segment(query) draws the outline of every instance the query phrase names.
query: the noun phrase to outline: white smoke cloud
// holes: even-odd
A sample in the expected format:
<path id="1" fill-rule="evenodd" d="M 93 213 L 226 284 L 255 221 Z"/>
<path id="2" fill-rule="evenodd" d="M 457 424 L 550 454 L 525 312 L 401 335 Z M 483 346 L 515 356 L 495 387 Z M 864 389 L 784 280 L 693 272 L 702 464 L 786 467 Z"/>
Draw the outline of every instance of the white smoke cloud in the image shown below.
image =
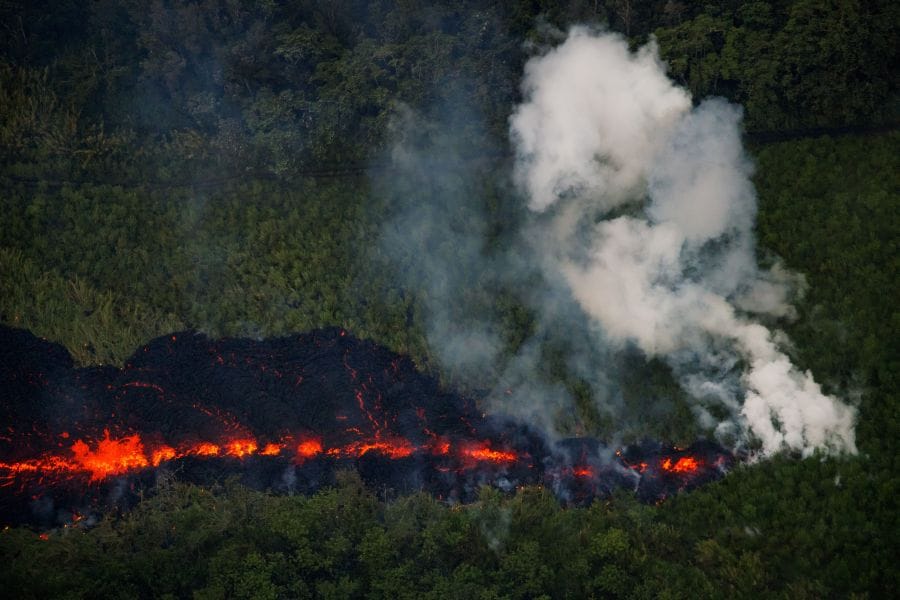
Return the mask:
<path id="1" fill-rule="evenodd" d="M 714 98 L 692 108 L 688 94 L 668 80 L 653 43 L 632 54 L 622 37 L 575 27 L 563 45 L 527 63 L 523 91 L 525 100 L 511 118 L 511 136 L 517 148 L 516 178 L 534 211 L 553 215 L 541 230 L 549 277 L 560 271 L 574 298 L 612 340 L 635 343 L 647 354 L 667 358 L 688 392 L 698 398 L 697 413 L 703 423 L 712 418 L 702 404 L 716 402 L 733 416 L 718 427 L 760 441 L 764 455 L 791 448 L 807 455 L 818 449 L 828 453 L 855 452 L 854 428 L 855 410 L 822 392 L 809 373 L 799 372 L 780 349 L 781 334 L 751 320 L 750 314 L 784 317 L 792 314 L 788 293 L 799 280 L 778 266 L 768 271 L 757 268 L 753 232 L 757 201 L 750 179 L 753 170 L 743 151 L 740 138 L 741 109 Z M 599 215 L 626 202 L 641 201 L 639 214 L 596 220 Z"/>
<path id="2" fill-rule="evenodd" d="M 690 98 L 685 91 L 676 87 L 666 78 L 655 47 L 652 43 L 633 55 L 616 36 L 592 36 L 584 29 L 575 29 L 566 42 L 546 55 L 526 64 L 523 91 L 529 101 L 520 106 L 512 118 L 512 136 L 520 155 L 515 176 L 527 189 L 531 208 L 540 211 L 555 203 L 559 197 L 574 194 L 591 196 L 605 202 L 615 202 L 644 176 L 661 141 L 658 129 L 672 126 L 690 107 Z"/>

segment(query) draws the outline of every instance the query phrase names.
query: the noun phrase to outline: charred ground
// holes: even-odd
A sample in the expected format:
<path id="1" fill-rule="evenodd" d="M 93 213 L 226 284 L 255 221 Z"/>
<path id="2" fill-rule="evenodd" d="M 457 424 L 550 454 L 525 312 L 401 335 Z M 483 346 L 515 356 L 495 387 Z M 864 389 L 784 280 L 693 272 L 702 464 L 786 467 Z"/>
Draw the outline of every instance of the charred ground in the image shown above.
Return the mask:
<path id="1" fill-rule="evenodd" d="M 565 503 L 583 504 L 620 488 L 633 489 L 643 501 L 656 502 L 682 489 L 719 478 L 735 460 L 725 449 L 705 441 L 683 450 L 652 442 L 617 450 L 589 437 L 551 441 L 547 434 L 508 418 L 482 414 L 475 401 L 443 390 L 435 379 L 419 372 L 409 359 L 336 328 L 266 340 L 232 339 L 213 340 L 196 332 L 184 331 L 157 338 L 137 350 L 123 367 L 74 368 L 67 350 L 21 330 L 0 327 L 3 436 L 0 440 L 0 509 L 4 523 L 63 524 L 86 513 L 131 506 L 142 493 L 151 493 L 157 476 L 174 474 L 179 480 L 206 485 L 234 476 L 250 487 L 281 493 L 311 493 L 334 483 L 336 470 L 354 468 L 371 488 L 388 497 L 424 490 L 451 503 L 472 501 L 483 484 L 510 491 L 525 485 L 546 485 Z"/>

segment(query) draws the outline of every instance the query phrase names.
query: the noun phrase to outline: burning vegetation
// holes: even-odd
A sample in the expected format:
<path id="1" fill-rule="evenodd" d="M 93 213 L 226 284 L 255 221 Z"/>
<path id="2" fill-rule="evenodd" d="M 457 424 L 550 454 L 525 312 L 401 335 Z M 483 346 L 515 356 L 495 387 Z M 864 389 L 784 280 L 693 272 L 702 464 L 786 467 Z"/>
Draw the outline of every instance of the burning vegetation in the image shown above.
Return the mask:
<path id="1" fill-rule="evenodd" d="M 684 450 L 648 444 L 616 450 L 588 437 L 553 442 L 523 423 L 482 414 L 473 401 L 441 390 L 435 380 L 418 372 L 408 359 L 335 328 L 265 341 L 238 339 L 212 340 L 191 331 L 158 338 L 138 350 L 121 369 L 109 367 L 74 368 L 69 354 L 60 346 L 39 339 L 24 330 L 1 328 L 0 333 L 2 412 L 6 428 L 0 437 L 0 518 L 5 524 L 26 523 L 47 526 L 68 522 L 71 516 L 130 506 L 144 491 L 151 491 L 160 473 L 171 473 L 185 481 L 208 485 L 234 475 L 251 487 L 285 493 L 309 493 L 333 483 L 337 469 L 356 469 L 366 483 L 387 496 L 423 490 L 454 503 L 472 500 L 480 486 L 489 485 L 508 491 L 524 485 L 547 485 L 565 503 L 581 505 L 621 487 L 635 490 L 642 500 L 652 502 L 721 476 L 734 460 L 726 450 L 705 441 Z"/>

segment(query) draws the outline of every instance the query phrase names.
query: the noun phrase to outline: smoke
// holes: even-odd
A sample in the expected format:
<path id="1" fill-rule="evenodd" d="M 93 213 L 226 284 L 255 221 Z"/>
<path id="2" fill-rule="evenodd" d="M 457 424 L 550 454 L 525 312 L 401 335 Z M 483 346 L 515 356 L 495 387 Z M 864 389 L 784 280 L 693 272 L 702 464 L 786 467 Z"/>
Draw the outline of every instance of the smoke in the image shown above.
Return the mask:
<path id="1" fill-rule="evenodd" d="M 620 36 L 574 28 L 565 43 L 526 64 L 523 102 L 511 117 L 511 135 L 517 150 L 516 178 L 533 212 L 554 212 L 545 223 L 544 268 L 561 274 L 576 301 L 613 341 L 634 343 L 649 355 L 665 358 L 696 402 L 696 412 L 703 422 L 712 421 L 709 404 L 723 406 L 731 417 L 718 424 L 718 433 L 759 440 L 764 455 L 788 448 L 808 455 L 818 448 L 826 452 L 854 452 L 854 409 L 823 393 L 810 374 L 799 371 L 779 348 L 780 335 L 752 318 L 791 316 L 788 300 L 793 278 L 781 267 L 763 271 L 756 265 L 753 227 L 757 206 L 750 178 L 753 169 L 744 154 L 740 138 L 741 109 L 718 99 L 705 100 L 693 109 L 688 95 L 667 79 L 653 42 L 632 54 Z M 617 217 L 609 212 L 630 203 L 629 213 Z"/>
<path id="2" fill-rule="evenodd" d="M 592 355 L 593 340 L 583 332 L 584 314 L 569 294 L 560 294 L 559 285 L 547 286 L 532 248 L 522 243 L 516 220 L 522 213 L 518 198 L 510 198 L 516 205 L 500 211 L 507 234 L 492 232 L 496 218 L 485 206 L 485 197 L 492 194 L 491 185 L 511 189 L 509 180 L 493 181 L 493 161 L 482 164 L 476 157 L 498 153 L 484 137 L 483 121 L 460 95 L 452 93 L 427 116 L 399 105 L 392 123 L 391 170 L 373 181 L 377 196 L 384 200 L 384 218 L 379 247 L 391 266 L 391 280 L 398 280 L 404 289 L 413 290 L 417 299 L 416 316 L 427 337 L 429 351 L 449 384 L 480 396 L 487 408 L 518 417 L 547 432 L 555 432 L 561 419 L 574 412 L 571 395 L 557 382 L 548 379 L 543 348 L 547 330 L 570 330 L 568 355 L 593 382 L 603 375 L 596 368 L 589 370 L 584 358 Z M 504 321 L 501 297 L 506 293 L 516 296 L 537 314 L 522 316 L 523 320 L 534 320 L 530 334 L 520 344 L 505 338 L 510 325 Z M 600 395 L 607 387 L 606 381 L 595 386 Z"/>
<path id="3" fill-rule="evenodd" d="M 394 122 L 393 176 L 375 182 L 390 199 L 380 247 L 407 288 L 416 290 L 431 351 L 443 368 L 465 382 L 490 388 L 485 403 L 552 430 L 563 422 L 562 436 L 591 429 L 570 422 L 584 413 L 570 386 L 561 384 L 547 355 L 548 344 L 564 355 L 561 369 L 591 386 L 589 398 L 597 418 L 625 430 L 633 419 L 623 399 L 621 365 L 637 352 L 668 365 L 688 398 L 698 426 L 733 446 L 758 448 L 764 456 L 786 449 L 804 454 L 854 452 L 854 409 L 825 394 L 811 376 L 793 366 L 784 351 L 786 335 L 765 325 L 795 315 L 790 300 L 803 290 L 804 280 L 777 263 L 766 269 L 758 267 L 753 229 L 757 210 L 751 164 L 743 150 L 740 136 L 741 108 L 711 98 L 694 107 L 688 93 L 671 82 L 652 42 L 633 53 L 621 36 L 574 27 L 563 43 L 526 63 L 521 102 L 510 117 L 510 135 L 516 154 L 510 182 L 519 211 L 485 207 L 504 195 L 478 186 L 489 176 L 469 159 L 486 150 L 471 144 L 480 119 L 464 111 L 465 101 L 455 97 L 433 112 L 439 123 L 402 108 Z M 513 344 L 505 337 L 509 324 L 496 308 L 508 290 L 529 310 L 526 338 Z M 647 397 L 645 413 L 653 418 L 666 418 L 658 398 Z M 499 212 L 502 223 L 500 241 L 495 231 Z"/>
<path id="4" fill-rule="evenodd" d="M 439 126 L 403 105 L 398 107 L 391 125 L 391 133 L 394 140 L 390 160 L 399 176 L 376 181 L 387 200 L 388 219 L 382 231 L 381 246 L 388 255 L 405 287 L 417 290 L 420 298 L 428 307 L 425 329 L 429 340 L 441 341 L 430 346 L 441 365 L 462 380 L 482 379 L 501 350 L 502 343 L 487 308 L 472 300 L 475 290 L 486 281 L 495 279 L 492 263 L 482 254 L 488 224 L 479 204 L 482 195 L 477 183 L 482 180 L 477 165 L 465 157 L 491 152 L 488 148 L 467 148 L 457 133 L 464 125 L 479 121 L 478 116 L 464 111 L 464 102 L 445 102 L 441 108 L 443 119 Z"/>
<path id="5" fill-rule="evenodd" d="M 690 107 L 690 97 L 666 78 L 653 46 L 647 46 L 633 56 L 623 42 L 614 36 L 594 37 L 577 28 L 566 42 L 541 58 L 526 63 L 523 93 L 529 101 L 519 106 L 512 120 L 512 136 L 521 156 L 516 169 L 517 180 L 527 189 L 530 207 L 535 210 L 545 210 L 563 196 L 589 196 L 602 200 L 609 206 L 619 201 L 625 193 L 639 183 L 661 141 L 655 129 L 670 126 Z"/>

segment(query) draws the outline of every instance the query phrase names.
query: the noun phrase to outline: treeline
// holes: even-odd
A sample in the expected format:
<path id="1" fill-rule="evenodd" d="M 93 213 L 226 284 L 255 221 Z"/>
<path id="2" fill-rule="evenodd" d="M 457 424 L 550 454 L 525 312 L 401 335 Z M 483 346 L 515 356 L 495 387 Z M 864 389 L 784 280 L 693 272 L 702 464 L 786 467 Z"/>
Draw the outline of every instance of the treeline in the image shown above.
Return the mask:
<path id="1" fill-rule="evenodd" d="M 5 2 L 0 41 L 0 210 L 0 318 L 66 344 L 81 364 L 120 362 L 145 340 L 186 326 L 218 335 L 272 335 L 336 324 L 414 356 L 420 365 L 433 367 L 415 289 L 401 287 L 378 239 L 387 201 L 364 175 L 322 181 L 293 175 L 304 165 L 346 164 L 383 157 L 392 112 L 401 101 L 425 116 L 452 112 L 454 98 L 478 116 L 454 121 L 458 145 L 480 156 L 502 147 L 528 44 L 549 43 L 568 22 L 591 21 L 620 29 L 638 42 L 654 32 L 674 74 L 699 94 L 722 93 L 747 104 L 747 128 L 884 124 L 897 88 L 886 58 L 896 52 L 888 29 L 897 10 L 892 2 L 727 2 L 685 5 L 674 2 L 501 3 L 335 2 L 239 3 L 209 0 L 193 2 Z M 894 280 L 897 135 L 775 144 L 758 149 L 762 254 L 773 251 L 811 279 L 800 322 L 792 327 L 801 361 L 839 392 L 890 388 L 897 361 L 885 340 L 896 327 L 888 301 Z M 672 398 L 666 417 L 646 415 L 656 435 L 685 440 L 696 434 L 691 416 L 665 369 L 653 364 L 634 368 L 621 393 L 636 414 L 647 395 Z M 521 205 L 504 184 L 504 162 L 491 160 L 464 171 L 487 217 L 487 246 L 500 246 Z M 531 318 L 514 290 L 471 281 L 466 304 L 490 311 L 512 353 L 529 336 Z M 550 378 L 561 382 L 581 408 L 568 418 L 597 433 L 615 427 L 590 410 L 591 390 L 556 364 L 551 346 L 544 360 Z M 210 188 L 189 185 L 192 180 L 245 174 L 230 185 Z M 108 185 L 107 180 L 170 182 L 166 185 Z M 843 62 L 828 62 L 841 45 Z M 803 91 L 812 80 L 823 87 Z"/>
<path id="2" fill-rule="evenodd" d="M 654 31 L 673 71 L 698 94 L 719 92 L 748 103 L 748 128 L 873 124 L 887 117 L 852 99 L 867 90 L 889 107 L 895 82 L 866 51 L 889 53 L 883 27 L 896 10 L 891 3 L 727 2 L 685 6 L 670 2 L 506 3 L 499 5 L 341 2 L 237 3 L 207 2 L 121 2 L 5 3 L 0 58 L 0 173 L 3 226 L 0 230 L 0 318 L 67 345 L 80 364 L 119 363 L 146 339 L 189 326 L 217 335 L 267 336 L 337 324 L 414 357 L 421 367 L 437 368 L 425 337 L 418 290 L 398 284 L 396 260 L 386 256 L 379 237 L 388 199 L 364 174 L 326 180 L 299 177 L 294 169 L 383 158 L 386 129 L 396 102 L 407 102 L 423 115 L 452 112 L 454 97 L 475 116 L 453 120 L 457 147 L 472 150 L 474 166 L 462 170 L 487 219 L 486 247 L 500 249 L 522 206 L 505 185 L 503 160 L 475 160 L 500 148 L 528 45 L 553 41 L 553 27 L 576 21 L 604 22 L 641 40 Z M 776 144 L 758 148 L 762 255 L 773 251 L 810 278 L 810 293 L 790 333 L 798 340 L 798 358 L 837 393 L 890 389 L 897 362 L 886 341 L 895 328 L 886 290 L 893 289 L 892 253 L 897 227 L 891 206 L 896 196 L 896 135 Z M 816 91 L 807 97 L 821 103 L 832 92 L 860 114 L 807 110 L 794 95 L 755 105 L 744 93 L 793 89 L 783 77 L 756 79 L 762 59 L 744 59 L 740 43 L 771 53 L 769 73 L 796 71 L 796 85 L 806 85 L 805 71 L 780 54 L 792 47 L 784 31 L 852 36 L 858 65 L 835 69 L 828 77 L 862 77 L 867 85 Z M 700 433 L 680 390 L 663 365 L 635 361 L 622 366 L 621 398 L 646 434 L 684 443 Z M 516 289 L 488 284 L 474 276 L 464 290 L 466 307 L 480 307 L 498 326 L 511 354 L 529 337 L 532 320 Z M 566 333 L 546 342 L 543 360 L 547 379 L 561 384 L 577 404 L 558 411 L 572 433 L 622 431 L 593 409 L 592 390 L 557 361 Z M 641 414 L 645 397 L 656 397 L 665 414 Z M 225 186 L 194 186 L 191 181 L 238 175 Z M 822 63 L 807 43 L 809 68 Z M 895 422 L 888 408 L 881 408 L 880 422 Z M 409 196 L 433 193 L 416 183 Z M 138 182 L 132 185 L 104 184 L 108 180 Z"/>
<path id="3" fill-rule="evenodd" d="M 761 598 L 879 597 L 897 585 L 893 540 L 878 529 L 896 505 L 856 463 L 777 460 L 751 468 L 742 468 L 717 483 L 657 506 L 640 505 L 629 492 L 584 508 L 562 508 L 551 492 L 540 488 L 522 489 L 512 498 L 486 487 L 475 504 L 450 507 L 424 493 L 382 503 L 350 472 L 335 487 L 312 496 L 270 496 L 229 482 L 210 490 L 162 481 L 155 494 L 125 516 L 109 517 L 85 532 L 80 526 L 51 532 L 45 539 L 23 528 L 0 532 L 0 573 L 6 592 L 17 598 L 79 597 L 84 598 L 473 598 L 495 599 L 574 598 Z"/>
<path id="4" fill-rule="evenodd" d="M 0 161 L 14 173 L 46 177 L 88 171 L 108 181 L 175 178 L 182 181 L 225 170 L 286 176 L 310 166 L 365 164 L 383 151 L 389 124 L 400 102 L 424 111 L 446 111 L 453 103 L 465 102 L 484 118 L 468 133 L 474 138 L 488 135 L 503 144 L 524 61 L 574 23 L 590 23 L 624 32 L 637 44 L 655 35 L 673 76 L 697 96 L 721 95 L 745 106 L 749 131 L 896 123 L 898 119 L 895 27 L 900 11 L 893 1 L 790 0 L 698 3 L 655 0 L 460 2 L 377 2 L 316 0 L 232 2 L 224 0 L 169 1 L 105 0 L 94 2 L 9 0 L 0 9 Z"/>
<path id="5" fill-rule="evenodd" d="M 699 96 L 718 93 L 745 105 L 748 131 L 889 125 L 897 120 L 896 3 L 828 0 L 723 1 L 415 2 L 45 1 L 0 2 L 0 319 L 67 345 L 80 364 L 119 363 L 146 339 L 192 326 L 216 335 L 273 335 L 338 324 L 433 367 L 416 290 L 401 287 L 378 242 L 386 200 L 364 175 L 324 180 L 300 177 L 297 172 L 382 160 L 398 102 L 410 105 L 427 120 L 464 101 L 479 118 L 459 123 L 460 148 L 502 148 L 524 60 L 572 22 L 604 23 L 640 42 L 655 34 L 672 75 Z M 824 137 L 754 147 L 760 205 L 757 228 L 762 262 L 776 255 L 808 279 L 796 322 L 785 325 L 795 344 L 792 357 L 826 387 L 859 405 L 859 456 L 842 460 L 775 460 L 738 470 L 716 484 L 651 508 L 621 497 L 583 509 L 562 509 L 541 489 L 504 499 L 487 489 L 477 505 L 451 508 L 419 495 L 385 505 L 351 479 L 312 498 L 274 497 L 233 486 L 211 491 L 164 484 L 133 513 L 106 518 L 90 531 L 52 532 L 46 542 L 23 528 L 0 532 L 0 580 L 14 597 L 185 597 L 403 597 L 407 595 L 455 597 L 891 597 L 898 590 L 895 531 L 900 530 L 896 440 L 900 439 L 897 390 L 897 195 L 900 188 L 900 135 Z M 671 413 L 643 416 L 644 433 L 675 441 L 694 437 L 696 423 L 663 365 L 637 363 L 623 382 L 623 401 L 639 415 L 643 398 L 671 395 Z M 504 162 L 488 161 L 469 170 L 487 218 L 488 244 L 501 244 L 520 203 L 503 184 Z M 466 291 L 472 304 L 494 311 L 511 352 L 529 335 L 530 317 L 513 290 L 474 283 Z M 579 412 L 566 418 L 600 434 L 613 427 L 591 412 L 591 391 L 553 360 L 552 346 L 543 364 L 576 400 Z M 225 176 L 233 183 L 211 188 L 191 183 Z"/>
<path id="6" fill-rule="evenodd" d="M 758 150 L 755 182 L 760 197 L 756 231 L 764 254 L 774 252 L 805 277 L 807 286 L 799 306 L 799 319 L 785 328 L 796 346 L 794 353 L 804 368 L 811 368 L 828 392 L 856 399 L 861 410 L 857 433 L 865 451 L 889 461 L 883 466 L 892 465 L 900 432 L 897 391 L 900 356 L 895 340 L 900 336 L 900 323 L 894 299 L 900 296 L 897 250 L 900 216 L 895 209 L 900 191 L 900 133 L 871 137 L 849 137 L 835 140 L 825 137 L 771 145 Z"/>
<path id="7" fill-rule="evenodd" d="M 435 367 L 425 337 L 418 291 L 398 283 L 394 258 L 385 256 L 380 237 L 381 204 L 364 179 L 324 181 L 250 182 L 206 193 L 182 187 L 154 191 L 97 185 L 41 191 L 21 184 L 7 186 L 3 199 L 4 227 L 0 229 L 0 319 L 65 344 L 81 364 L 120 363 L 143 342 L 174 330 L 195 327 L 214 335 L 272 336 L 337 324 L 416 358 L 421 366 Z M 896 333 L 891 299 L 896 296 L 896 214 L 898 135 L 784 142 L 759 149 L 757 184 L 760 194 L 759 232 L 762 259 L 774 252 L 807 277 L 808 289 L 799 307 L 802 318 L 789 328 L 803 365 L 838 394 L 871 388 L 894 389 L 897 360 L 889 342 Z M 648 414 L 644 424 L 655 423 L 650 432 L 674 441 L 689 441 L 698 432 L 677 388 L 657 365 L 623 365 L 623 400 L 639 411 L 643 397 L 672 397 L 672 408 L 663 420 Z M 477 276 L 459 293 L 469 307 L 480 306 L 500 326 L 511 353 L 530 335 L 531 319 L 517 296 L 524 290 L 484 286 Z M 562 381 L 573 397 L 583 400 L 583 413 L 574 416 L 594 433 L 623 425 L 603 423 L 589 410 L 591 393 L 554 361 L 551 346 L 544 361 L 548 378 Z M 472 188 L 484 196 L 486 211 L 501 227 L 509 210 L 489 184 Z M 896 420 L 888 411 L 878 419 L 885 423 Z M 472 175 L 489 181 L 486 169 Z"/>
<path id="8" fill-rule="evenodd" d="M 363 214 L 366 186 L 360 181 L 305 182 L 287 187 L 275 183 L 251 182 L 204 195 L 185 187 L 156 192 L 108 186 L 84 186 L 45 193 L 26 187 L 8 186 L 4 201 L 4 224 L 0 236 L 0 315 L 6 323 L 25 327 L 67 345 L 80 364 L 121 363 L 140 343 L 169 331 L 195 327 L 215 335 L 269 336 L 339 324 L 365 337 L 379 339 L 406 353 L 417 350 L 406 322 L 407 305 L 398 296 L 381 293 L 388 284 L 385 273 L 363 276 L 370 264 L 365 249 L 375 243 L 377 223 L 368 222 Z"/>
<path id="9" fill-rule="evenodd" d="M 0 164 L 3 222 L 0 243 L 3 294 L 0 318 L 65 343 L 81 363 L 120 362 L 142 341 L 175 328 L 196 327 L 215 335 L 272 335 L 337 323 L 414 356 L 422 366 L 429 363 L 415 290 L 399 287 L 378 243 L 384 203 L 363 173 L 325 181 L 302 178 L 303 172 L 372 164 L 385 159 L 392 119 L 401 102 L 438 122 L 462 105 L 469 116 L 453 121 L 459 147 L 488 162 L 468 170 L 489 220 L 489 245 L 497 246 L 518 215 L 503 180 L 507 118 L 517 99 L 523 62 L 573 22 L 596 23 L 624 32 L 638 44 L 654 33 L 673 74 L 697 95 L 722 94 L 747 105 L 747 129 L 890 124 L 897 79 L 884 58 L 896 53 L 889 28 L 897 9 L 891 2 L 827 3 L 806 1 L 681 3 L 668 1 L 542 2 L 251 2 L 161 1 L 4 2 L 0 11 Z M 513 289 L 494 291 L 475 281 L 469 291 L 502 327 L 511 351 L 527 337 L 531 321 Z M 677 396 L 677 386 L 653 368 L 638 372 L 626 397 L 637 399 L 650 393 Z M 760 177 L 778 174 L 780 188 L 763 191 L 763 200 L 790 189 L 795 160 L 764 165 Z M 693 436 L 690 414 L 676 400 L 666 422 L 678 421 L 667 437 Z M 572 379 L 564 385 L 585 406 L 578 418 L 601 426 L 588 409 L 590 393 Z M 847 160 L 868 169 L 865 145 L 850 144 Z M 890 153 L 894 138 L 880 137 L 873 144 Z M 890 182 L 884 181 L 877 194 L 891 194 Z M 564 368 L 550 374 L 566 381 Z M 769 246 L 789 258 L 786 248 Z"/>

